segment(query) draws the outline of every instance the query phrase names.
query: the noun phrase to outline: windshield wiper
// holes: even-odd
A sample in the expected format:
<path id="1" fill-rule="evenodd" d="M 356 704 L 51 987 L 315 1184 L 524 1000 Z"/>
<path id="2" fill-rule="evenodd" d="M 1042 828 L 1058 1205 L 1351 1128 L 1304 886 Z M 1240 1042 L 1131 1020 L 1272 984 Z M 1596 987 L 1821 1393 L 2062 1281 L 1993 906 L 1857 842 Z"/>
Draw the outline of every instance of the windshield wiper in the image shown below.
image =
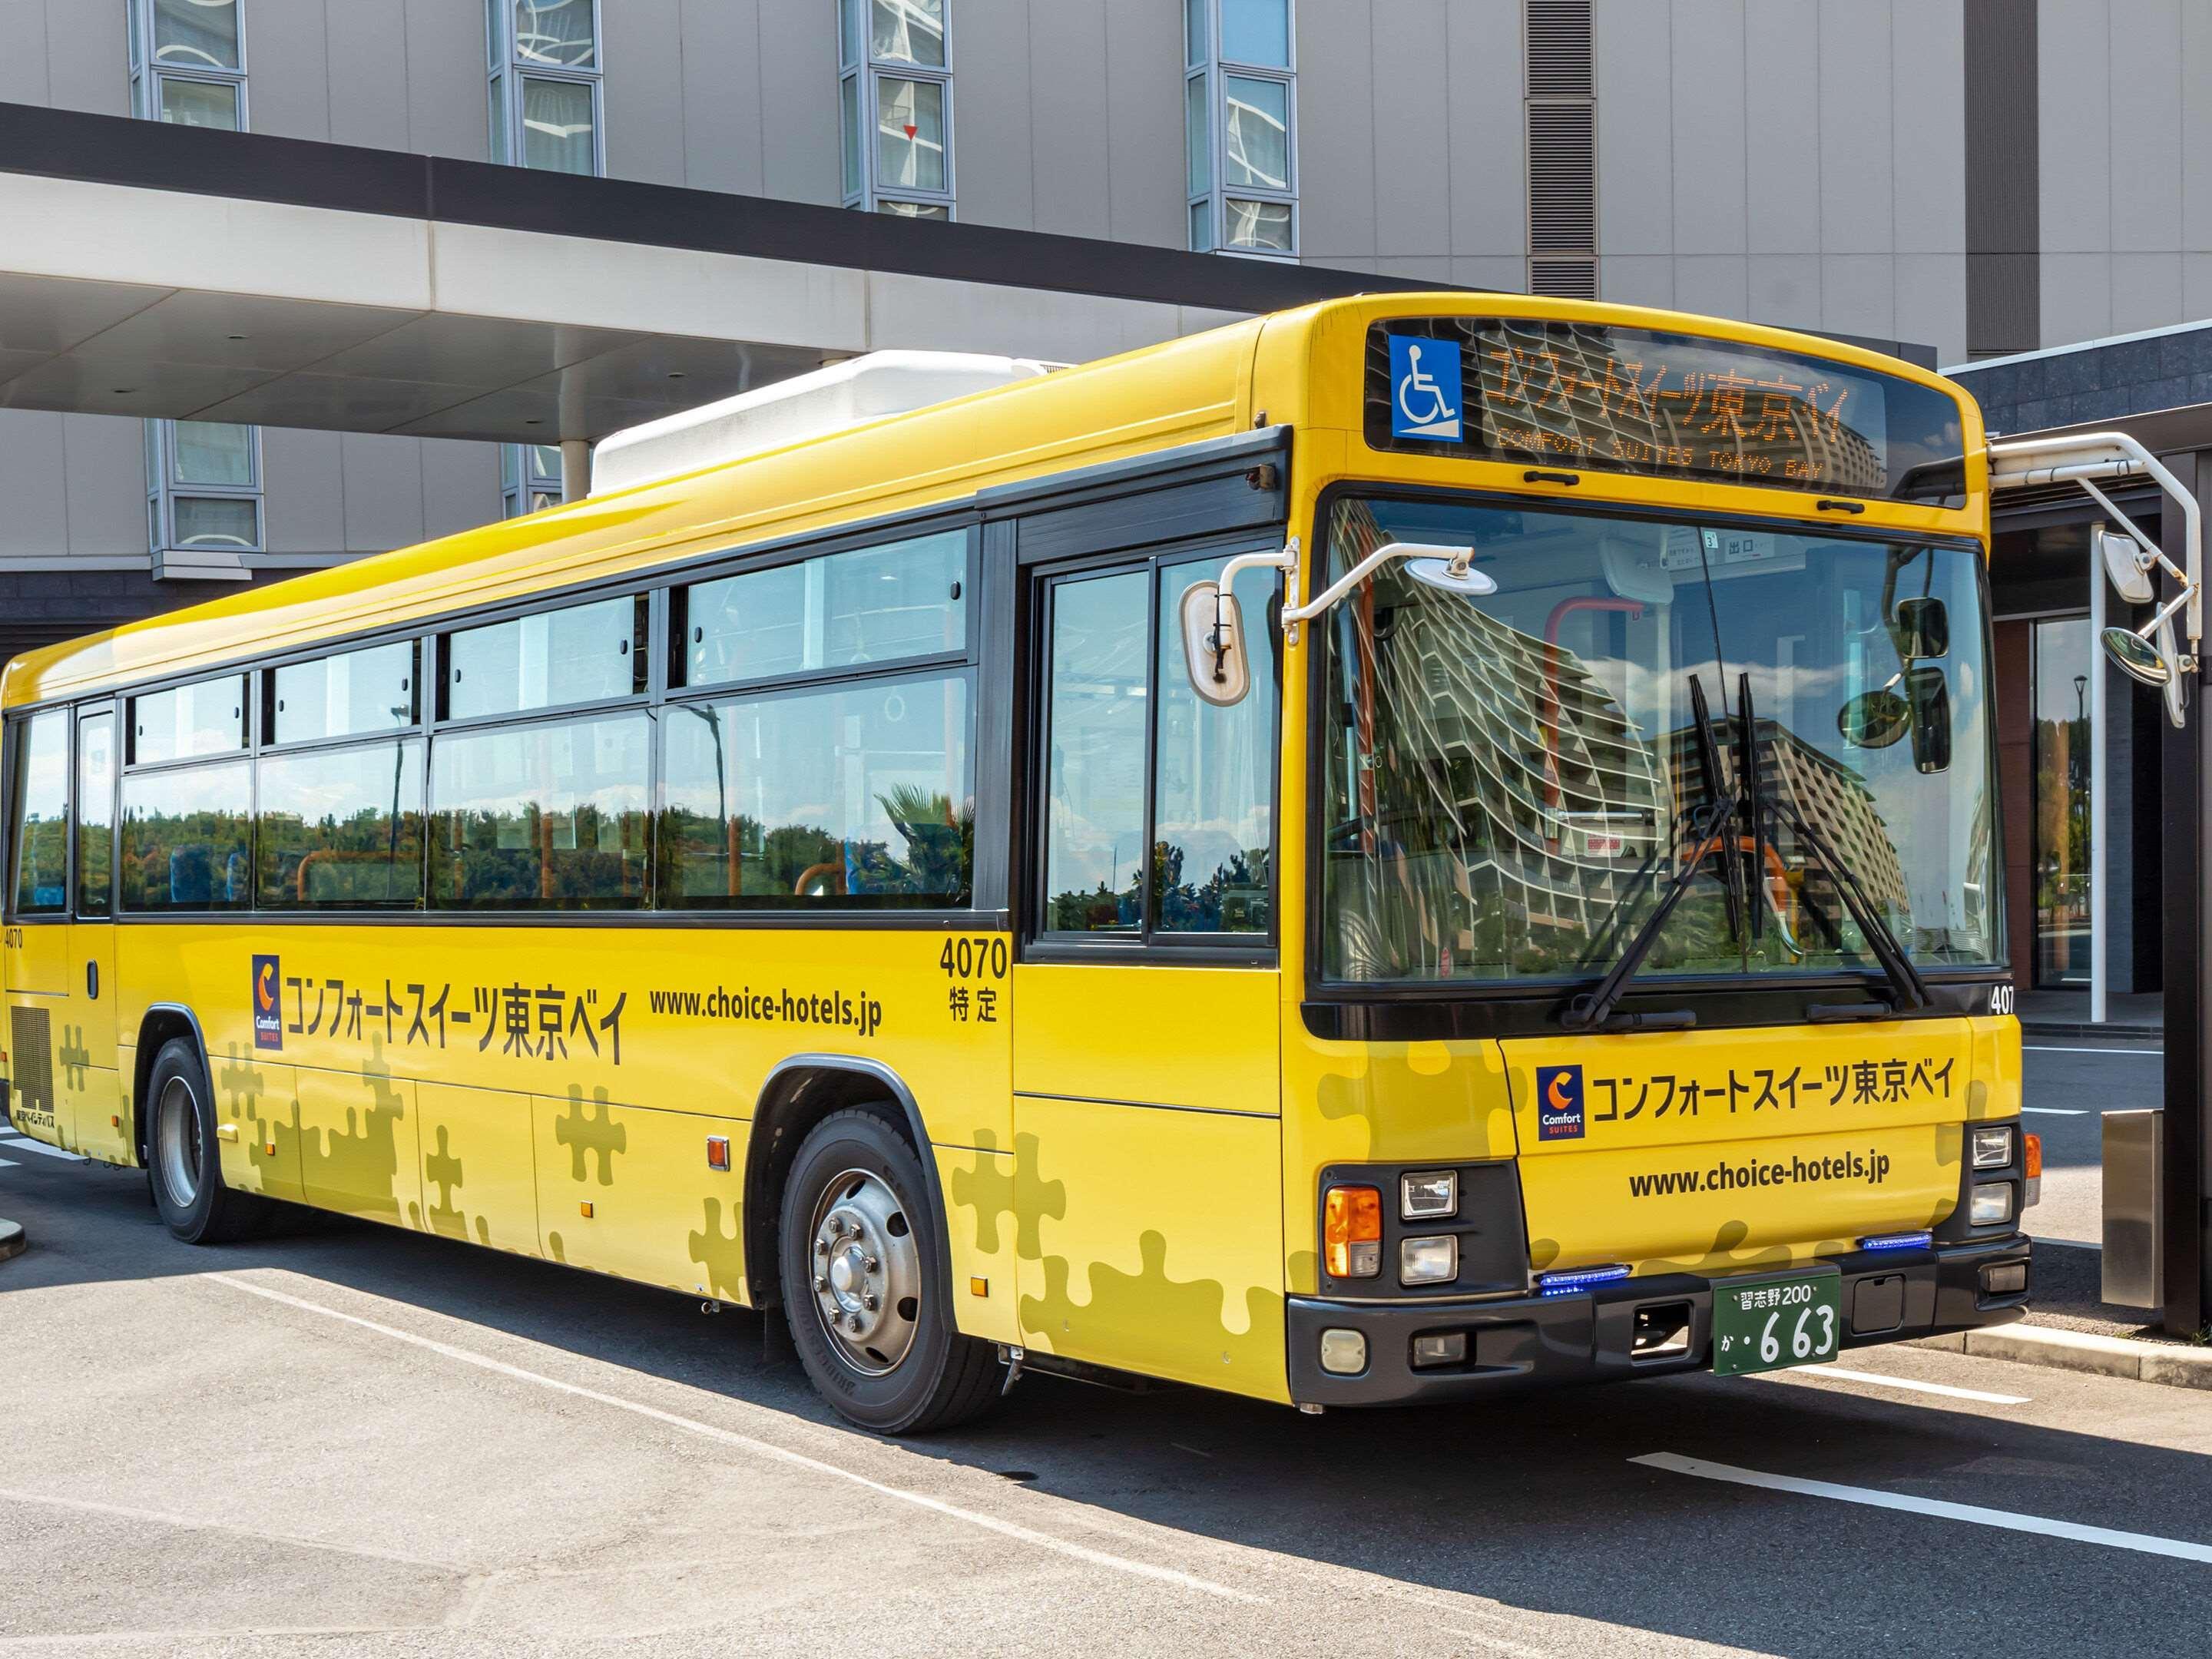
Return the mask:
<path id="1" fill-rule="evenodd" d="M 1829 872 L 1840 898 L 1890 982 L 1896 996 L 1891 1012 L 1916 1011 L 1930 1006 L 1929 988 L 1899 939 L 1881 915 L 1851 872 L 1833 854 L 1824 840 L 1784 793 L 1778 794 L 1771 808 L 1776 816 L 1800 838 Z M 1745 799 L 1751 810 L 1758 810 L 1758 763 L 1760 751 L 1751 708 L 1748 675 L 1740 682 L 1738 714 L 1749 737 L 1739 753 L 1748 752 L 1751 780 Z M 1759 907 L 1753 905 L 1754 923 Z"/>
<path id="2" fill-rule="evenodd" d="M 1598 1030 L 1608 1023 L 1626 985 L 1652 949 L 1673 911 L 1711 856 L 1725 846 L 1722 831 L 1743 809 L 1741 792 L 1721 793 L 1718 744 L 1698 676 L 1692 674 L 1689 681 L 1698 757 L 1707 800 L 1692 821 L 1692 855 L 1661 896 L 1656 906 L 1630 939 L 1619 958 L 1591 993 L 1570 999 L 1557 1012 L 1561 1024 L 1571 1030 Z M 1730 937 L 1740 938 L 1735 854 L 1723 851 L 1723 867 Z M 1677 1029 L 1694 1024 L 1694 1017 L 1672 1012 L 1638 1017 L 1629 1023 L 1647 1029 Z"/>

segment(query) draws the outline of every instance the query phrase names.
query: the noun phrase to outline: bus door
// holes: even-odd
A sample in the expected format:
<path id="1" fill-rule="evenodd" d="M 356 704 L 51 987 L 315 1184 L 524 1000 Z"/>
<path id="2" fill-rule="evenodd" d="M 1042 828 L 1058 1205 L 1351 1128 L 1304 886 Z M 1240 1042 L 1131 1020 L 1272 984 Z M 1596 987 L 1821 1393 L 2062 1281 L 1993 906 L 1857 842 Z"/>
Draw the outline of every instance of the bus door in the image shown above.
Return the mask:
<path id="1" fill-rule="evenodd" d="M 1268 1397 L 1284 1396 L 1279 975 L 1275 965 L 1273 863 L 1278 706 L 1274 672 L 1263 652 L 1249 697 L 1226 709 L 1202 702 L 1188 687 L 1174 617 L 1181 593 L 1250 543 L 1219 542 L 1164 556 L 1093 563 L 1036 579 L 1027 598 L 1034 679 L 1024 774 L 1029 784 L 1028 923 L 1012 984 L 1018 1274 L 1021 1339 L 1033 1351 Z M 1275 573 L 1251 571 L 1245 614 L 1264 618 Z"/>
<path id="2" fill-rule="evenodd" d="M 129 1119 L 118 1069 L 115 933 L 115 799 L 118 757 L 117 721 L 112 708 L 79 710 L 76 725 L 74 917 L 70 927 L 70 990 L 74 1006 L 57 1051 L 59 1090 L 72 1108 L 77 1150 L 106 1161 L 127 1164 L 131 1158 Z"/>
<path id="3" fill-rule="evenodd" d="M 9 912 L 0 957 L 8 1006 L 5 1040 L 11 1079 L 9 1106 L 15 1123 L 37 1139 L 73 1147 L 76 1139 L 72 1105 L 58 1086 L 68 1068 L 58 1054 L 80 1002 L 69 995 L 71 981 L 68 884 L 70 713 L 64 708 L 36 714 L 10 728 L 8 797 L 10 828 Z"/>

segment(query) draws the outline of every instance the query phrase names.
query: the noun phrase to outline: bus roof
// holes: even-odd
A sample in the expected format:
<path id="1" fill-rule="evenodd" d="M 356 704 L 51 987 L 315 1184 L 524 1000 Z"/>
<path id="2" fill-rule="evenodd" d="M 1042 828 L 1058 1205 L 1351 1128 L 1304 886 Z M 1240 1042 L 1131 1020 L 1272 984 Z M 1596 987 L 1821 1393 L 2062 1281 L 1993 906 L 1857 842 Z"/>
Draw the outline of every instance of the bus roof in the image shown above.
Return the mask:
<path id="1" fill-rule="evenodd" d="M 303 574 L 25 653 L 9 662 L 0 682 L 0 705 L 14 707 L 219 667 L 222 664 L 605 578 L 699 556 L 932 506 L 956 507 L 983 489 L 1237 434 L 1252 425 L 1255 361 L 1264 329 L 1271 362 L 1299 357 L 1313 334 L 1390 314 L 1518 316 L 1627 325 L 1757 343 L 1836 360 L 1963 392 L 1923 369 L 1846 344 L 1762 326 L 1631 307 L 1443 290 L 1335 300 L 1240 322 L 780 447 L 737 461 Z M 1277 424 L 1295 420 L 1295 407 L 1273 410 Z"/>

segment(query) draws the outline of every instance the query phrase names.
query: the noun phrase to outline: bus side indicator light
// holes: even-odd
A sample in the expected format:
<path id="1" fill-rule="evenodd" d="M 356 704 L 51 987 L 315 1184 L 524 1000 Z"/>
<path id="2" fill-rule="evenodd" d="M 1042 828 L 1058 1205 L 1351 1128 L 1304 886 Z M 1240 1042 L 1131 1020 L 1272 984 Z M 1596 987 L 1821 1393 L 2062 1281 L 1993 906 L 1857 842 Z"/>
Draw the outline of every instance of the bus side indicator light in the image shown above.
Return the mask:
<path id="1" fill-rule="evenodd" d="M 1327 1273 L 1334 1279 L 1376 1277 L 1380 1272 L 1382 1232 L 1380 1193 L 1377 1188 L 1364 1186 L 1340 1186 L 1328 1188 L 1324 1201 L 1324 1241 Z"/>
<path id="2" fill-rule="evenodd" d="M 726 1173 L 731 1166 L 729 1139 L 724 1136 L 708 1136 L 706 1141 L 706 1155 L 708 1168 Z"/>
<path id="3" fill-rule="evenodd" d="M 580 1214 L 586 1218 L 591 1218 L 593 1213 L 593 1206 L 592 1202 L 588 1200 L 580 1201 Z"/>
<path id="4" fill-rule="evenodd" d="M 988 1297 L 989 1291 L 989 1284 L 987 1278 L 980 1277 L 971 1277 L 969 1282 L 971 1295 L 979 1297 Z"/>

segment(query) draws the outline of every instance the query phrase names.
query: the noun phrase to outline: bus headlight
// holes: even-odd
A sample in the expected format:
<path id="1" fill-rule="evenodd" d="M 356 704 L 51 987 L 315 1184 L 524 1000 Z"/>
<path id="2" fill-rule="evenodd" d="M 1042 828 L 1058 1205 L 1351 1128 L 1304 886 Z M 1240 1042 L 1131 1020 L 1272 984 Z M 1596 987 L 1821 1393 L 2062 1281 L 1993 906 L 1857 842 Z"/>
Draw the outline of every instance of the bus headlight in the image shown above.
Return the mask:
<path id="1" fill-rule="evenodd" d="M 1405 1238 L 1401 1247 L 1401 1281 L 1407 1285 L 1449 1282 L 1458 1277 L 1457 1240 L 1454 1235 Z"/>
<path id="2" fill-rule="evenodd" d="M 2013 1213 L 2013 1188 L 2009 1182 L 1993 1182 L 1973 1188 L 1970 1202 L 1970 1224 L 1977 1226 L 1994 1224 L 2011 1220 Z"/>
<path id="3" fill-rule="evenodd" d="M 2014 1128 L 2009 1124 L 1992 1127 L 1976 1127 L 1972 1130 L 1972 1164 L 1975 1169 L 2003 1168 L 2013 1163 Z"/>
<path id="4" fill-rule="evenodd" d="M 1457 1207 L 1455 1171 L 1408 1173 L 1401 1177 L 1401 1217 L 1407 1220 L 1453 1216 Z"/>

